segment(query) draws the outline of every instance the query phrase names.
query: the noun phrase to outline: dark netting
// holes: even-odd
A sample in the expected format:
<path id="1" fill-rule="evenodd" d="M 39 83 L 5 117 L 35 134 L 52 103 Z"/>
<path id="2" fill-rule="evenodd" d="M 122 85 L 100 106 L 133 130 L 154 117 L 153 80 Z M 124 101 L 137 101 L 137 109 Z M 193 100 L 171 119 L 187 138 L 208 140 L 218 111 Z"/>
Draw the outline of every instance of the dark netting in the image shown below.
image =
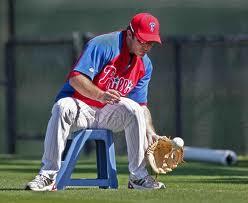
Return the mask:
<path id="1" fill-rule="evenodd" d="M 5 147 L 4 143 L 5 141 L 5 124 L 6 126 L 5 117 L 5 89 L 6 83 L 4 71 L 4 54 L 2 50 L 3 50 L 3 47 L 0 41 L 0 153 L 4 153 Z"/>
<path id="2" fill-rule="evenodd" d="M 5 135 L 6 131 L 5 133 L 5 124 L 6 126 L 5 117 L 6 113 L 5 108 L 5 96 L 4 85 L 4 81 L 0 86 L 0 135 Z M 0 153 L 4 153 L 5 147 L 5 138 L 4 136 L 0 136 L 0 146 L 1 148 Z"/>
<path id="3" fill-rule="evenodd" d="M 55 97 L 57 93 L 62 86 L 70 69 L 72 62 L 72 44 L 50 44 L 52 45 L 16 46 L 16 63 L 17 97 L 17 136 L 29 137 L 32 136 L 44 136 L 47 124 Z M 24 144 L 24 141 L 20 142 Z"/>
<path id="4" fill-rule="evenodd" d="M 247 54 L 248 50 L 248 46 L 244 44 L 213 43 L 203 44 L 185 44 L 182 49 L 182 106 L 183 128 L 183 135 L 187 145 L 232 149 L 243 154 L 247 149 L 248 105 L 248 94 L 247 90 L 248 82 L 248 67 L 247 69 L 248 59 Z"/>
<path id="5" fill-rule="evenodd" d="M 247 153 L 248 145 L 248 115 L 248 104 L 247 85 L 248 71 L 247 67 L 248 61 L 247 57 L 248 45 L 246 41 L 241 42 L 226 38 L 218 39 L 214 42 L 203 39 L 196 40 L 189 38 L 182 39 L 173 38 L 166 41 L 163 46 L 155 46 L 150 54 L 154 69 L 152 79 L 149 87 L 148 104 L 152 114 L 154 124 L 158 134 L 163 135 L 175 136 L 178 131 L 179 121 L 178 116 L 181 116 L 182 125 L 181 134 L 187 146 L 193 146 L 228 149 L 232 149 L 239 153 Z M 17 153 L 40 154 L 48 120 L 55 96 L 61 87 L 72 64 L 73 52 L 72 43 L 46 43 L 42 44 L 16 45 L 16 49 L 17 107 L 17 136 L 29 137 L 42 136 L 42 140 L 37 141 L 24 139 L 18 139 Z M 116 152 L 120 154 L 126 153 L 125 136 L 115 136 Z M 178 76 L 176 66 L 180 70 L 181 63 L 181 101 L 176 97 L 180 92 L 176 87 Z M 181 114 L 177 105 L 181 103 Z M 175 42 L 180 43 L 175 48 Z"/>
<path id="6" fill-rule="evenodd" d="M 153 73 L 149 88 L 149 95 L 148 106 L 151 111 L 153 118 L 154 125 L 158 132 L 158 134 L 162 135 L 166 134 L 171 136 L 175 135 L 175 64 L 175 60 L 174 47 L 172 43 L 166 43 L 166 46 L 155 46 L 149 55 L 152 61 L 153 65 Z"/>

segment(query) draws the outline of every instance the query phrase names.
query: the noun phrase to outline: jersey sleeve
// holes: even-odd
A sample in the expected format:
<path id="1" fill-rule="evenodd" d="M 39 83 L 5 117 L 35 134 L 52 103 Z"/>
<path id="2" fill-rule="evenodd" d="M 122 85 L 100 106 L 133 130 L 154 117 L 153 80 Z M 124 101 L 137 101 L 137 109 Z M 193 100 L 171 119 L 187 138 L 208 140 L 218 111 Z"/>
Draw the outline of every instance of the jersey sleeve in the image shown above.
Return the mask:
<path id="1" fill-rule="evenodd" d="M 148 88 L 149 82 L 151 78 L 153 68 L 151 63 L 149 63 L 147 68 L 146 71 L 145 75 L 139 80 L 137 84 L 131 92 L 129 93 L 128 98 L 129 98 L 135 101 L 141 105 L 145 105 L 147 104 Z"/>
<path id="2" fill-rule="evenodd" d="M 98 72 L 100 72 L 103 67 L 108 61 L 110 57 L 110 52 L 109 50 L 110 48 L 104 44 L 99 43 L 99 41 L 95 42 L 93 39 L 93 41 L 89 41 L 85 48 L 83 53 L 80 57 L 73 70 L 84 74 L 88 76 L 92 81 Z"/>

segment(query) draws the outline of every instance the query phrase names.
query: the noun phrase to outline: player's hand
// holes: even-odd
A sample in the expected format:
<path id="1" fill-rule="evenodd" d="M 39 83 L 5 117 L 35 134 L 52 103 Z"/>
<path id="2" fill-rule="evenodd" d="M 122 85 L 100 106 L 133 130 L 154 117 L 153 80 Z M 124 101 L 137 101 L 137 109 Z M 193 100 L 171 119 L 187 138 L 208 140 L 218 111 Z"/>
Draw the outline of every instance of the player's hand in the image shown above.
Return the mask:
<path id="1" fill-rule="evenodd" d="M 119 102 L 120 100 L 120 96 L 121 96 L 119 92 L 115 90 L 111 89 L 108 90 L 102 93 L 100 97 L 99 96 L 98 101 L 102 102 L 100 103 L 114 104 Z"/>
<path id="2" fill-rule="evenodd" d="M 160 136 L 156 134 L 149 134 L 151 135 L 147 134 L 148 144 L 149 145 L 153 144 L 154 143 L 158 140 Z"/>

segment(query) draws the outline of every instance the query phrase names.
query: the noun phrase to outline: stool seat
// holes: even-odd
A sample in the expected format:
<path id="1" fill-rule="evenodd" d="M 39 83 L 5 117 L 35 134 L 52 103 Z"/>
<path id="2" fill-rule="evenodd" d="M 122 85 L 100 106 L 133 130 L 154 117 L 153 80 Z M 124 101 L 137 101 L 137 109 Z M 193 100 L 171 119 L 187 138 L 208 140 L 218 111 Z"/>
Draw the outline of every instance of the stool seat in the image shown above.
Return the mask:
<path id="1" fill-rule="evenodd" d="M 74 133 L 73 139 L 64 161 L 62 162 L 61 167 L 57 175 L 56 180 L 56 184 L 57 190 L 61 190 L 66 188 L 66 186 L 98 186 L 101 188 L 118 188 L 118 184 L 116 168 L 115 151 L 114 147 L 112 131 L 104 129 L 86 129 Z M 94 140 L 96 143 L 97 172 L 97 178 L 95 179 L 79 178 L 81 179 L 72 179 L 71 175 L 78 159 L 81 151 L 87 140 Z"/>

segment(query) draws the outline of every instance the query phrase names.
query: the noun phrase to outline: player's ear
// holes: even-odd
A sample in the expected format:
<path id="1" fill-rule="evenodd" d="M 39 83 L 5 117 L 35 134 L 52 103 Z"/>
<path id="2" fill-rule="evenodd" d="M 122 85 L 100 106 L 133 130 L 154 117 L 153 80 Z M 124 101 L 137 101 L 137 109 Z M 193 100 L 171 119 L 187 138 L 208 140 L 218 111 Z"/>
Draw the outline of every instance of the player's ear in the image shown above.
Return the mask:
<path id="1" fill-rule="evenodd" d="M 127 37 L 130 39 L 132 39 L 132 34 L 131 30 L 128 29 L 127 32 Z"/>

